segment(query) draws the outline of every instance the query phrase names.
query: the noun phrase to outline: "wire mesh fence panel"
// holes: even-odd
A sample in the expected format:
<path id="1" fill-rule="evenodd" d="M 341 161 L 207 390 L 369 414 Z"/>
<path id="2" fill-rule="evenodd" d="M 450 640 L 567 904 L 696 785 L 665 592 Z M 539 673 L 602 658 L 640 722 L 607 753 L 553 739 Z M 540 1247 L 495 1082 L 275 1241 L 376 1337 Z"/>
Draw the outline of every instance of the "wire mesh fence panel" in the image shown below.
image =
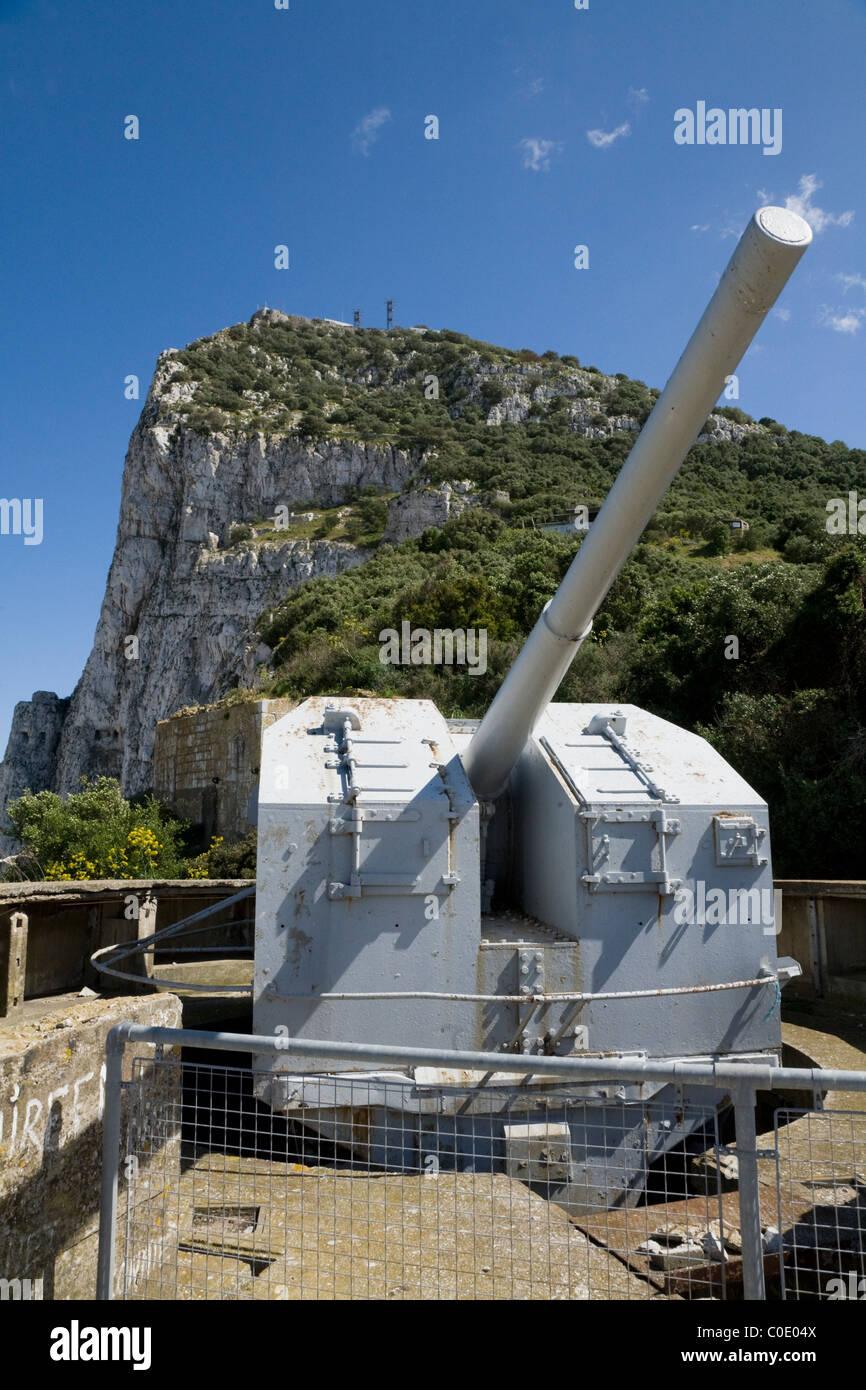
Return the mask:
<path id="1" fill-rule="evenodd" d="M 866 1299 L 866 1111 L 780 1109 L 776 1111 L 775 1129 L 778 1200 L 778 1243 L 781 1256 L 782 1296 L 788 1299 Z"/>
<path id="2" fill-rule="evenodd" d="M 356 1073 L 286 1081 L 284 1104 L 276 1110 L 256 1099 L 251 1069 L 151 1057 L 133 1059 L 121 1168 L 126 1181 L 125 1219 L 118 1253 L 117 1296 L 129 1299 L 629 1299 L 736 1296 L 739 1241 L 736 1192 L 726 1191 L 717 1108 L 680 1087 L 666 1087 L 649 1101 L 617 1097 L 613 1086 L 575 1097 L 574 1085 L 519 1085 L 514 1077 L 472 1086 L 418 1086 L 410 1080 Z"/>

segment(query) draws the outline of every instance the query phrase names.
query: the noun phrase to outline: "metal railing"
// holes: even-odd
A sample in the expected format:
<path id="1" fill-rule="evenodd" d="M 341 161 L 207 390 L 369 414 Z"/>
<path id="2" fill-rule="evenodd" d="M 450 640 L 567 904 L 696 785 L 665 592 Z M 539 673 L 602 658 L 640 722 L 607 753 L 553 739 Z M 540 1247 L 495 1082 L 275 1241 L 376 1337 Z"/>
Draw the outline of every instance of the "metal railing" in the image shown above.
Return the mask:
<path id="1" fill-rule="evenodd" d="M 866 1275 L 866 1112 L 822 1109 L 826 1092 L 866 1093 L 866 1073 L 782 1068 L 764 1062 L 644 1061 L 631 1057 L 534 1057 L 210 1033 L 122 1024 L 108 1036 L 98 1290 L 102 1299 L 551 1299 L 848 1297 Z M 258 1100 L 250 1067 L 189 1058 L 190 1051 L 246 1054 L 272 1064 L 290 1048 L 294 1058 L 319 1058 L 331 1073 L 268 1072 L 272 1099 L 277 1075 L 285 1101 L 274 1109 Z M 785 1093 L 762 1135 L 758 1125 L 772 1091 Z M 791 1092 L 808 1099 L 804 1108 L 791 1109 Z"/>

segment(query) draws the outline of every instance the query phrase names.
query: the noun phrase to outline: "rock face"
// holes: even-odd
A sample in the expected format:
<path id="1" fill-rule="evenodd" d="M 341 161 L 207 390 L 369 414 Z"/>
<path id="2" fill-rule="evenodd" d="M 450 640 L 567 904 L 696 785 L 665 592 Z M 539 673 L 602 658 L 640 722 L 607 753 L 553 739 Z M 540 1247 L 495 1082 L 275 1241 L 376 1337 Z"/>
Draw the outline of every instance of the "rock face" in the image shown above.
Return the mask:
<path id="1" fill-rule="evenodd" d="M 437 486 L 421 485 L 412 488 L 392 500 L 389 506 L 389 515 L 383 538 L 385 542 L 396 544 L 408 538 L 417 536 L 429 527 L 442 526 L 460 516 L 466 508 L 476 504 L 477 500 L 472 494 L 474 486 L 470 481 L 452 483 L 444 482 Z"/>
<path id="2" fill-rule="evenodd" d="M 5 760 L 0 766 L 0 811 L 6 803 L 28 789 L 38 790 L 50 785 L 56 758 L 58 744 L 70 701 L 66 699 L 60 699 L 52 692 L 36 691 L 30 701 L 16 704 Z M 3 837 L 0 837 L 0 849 L 3 849 Z"/>
<path id="3" fill-rule="evenodd" d="M 0 808 L 26 788 L 74 792 L 82 775 L 116 775 L 129 795 L 147 789 L 152 783 L 151 761 L 156 723 L 182 706 L 212 702 L 234 686 L 254 684 L 257 668 L 268 656 L 252 629 L 259 614 L 306 578 L 337 574 L 363 560 L 368 552 L 346 543 L 309 540 L 263 543 L 231 542 L 232 524 L 311 502 L 324 507 L 339 505 L 351 490 L 368 486 L 400 492 L 418 468 L 407 451 L 335 440 L 316 443 L 293 437 L 206 435 L 168 425 L 157 407 L 176 389 L 166 385 L 173 358 L 163 353 L 126 458 L 116 544 L 92 651 L 71 700 L 41 691 L 18 707 L 0 777 Z"/>

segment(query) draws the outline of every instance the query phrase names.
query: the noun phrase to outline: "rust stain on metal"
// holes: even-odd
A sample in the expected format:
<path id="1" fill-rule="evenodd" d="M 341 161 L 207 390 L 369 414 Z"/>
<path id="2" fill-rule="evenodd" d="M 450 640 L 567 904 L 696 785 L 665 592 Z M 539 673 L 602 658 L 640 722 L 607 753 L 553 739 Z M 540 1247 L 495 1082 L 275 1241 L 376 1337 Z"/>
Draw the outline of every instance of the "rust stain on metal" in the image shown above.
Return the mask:
<path id="1" fill-rule="evenodd" d="M 300 964 L 302 952 L 312 944 L 313 938 L 304 932 L 297 926 L 293 926 L 289 932 L 289 937 L 293 944 L 291 948 L 287 953 L 287 958 L 290 963 L 296 966 Z"/>

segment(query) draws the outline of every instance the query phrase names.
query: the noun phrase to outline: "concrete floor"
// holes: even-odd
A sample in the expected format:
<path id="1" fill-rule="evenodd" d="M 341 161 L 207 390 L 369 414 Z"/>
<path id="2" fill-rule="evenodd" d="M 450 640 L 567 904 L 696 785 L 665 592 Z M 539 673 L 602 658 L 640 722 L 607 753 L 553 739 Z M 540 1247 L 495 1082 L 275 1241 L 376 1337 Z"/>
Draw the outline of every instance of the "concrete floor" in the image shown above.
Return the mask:
<path id="1" fill-rule="evenodd" d="M 683 1288 L 633 1258 L 633 1250 L 667 1214 L 664 1205 L 638 1209 L 624 1221 L 581 1223 L 506 1175 L 441 1173 L 434 1178 L 241 1157 L 211 1151 L 182 1173 L 151 1173 L 135 1193 L 136 1211 L 130 1227 L 132 1261 L 126 1297 L 181 1299 L 519 1299 L 665 1299 Z M 795 1230 L 793 1282 L 806 1297 L 816 1277 L 806 1250 L 828 1251 L 829 1269 L 839 1265 L 840 1248 L 863 1245 L 860 1181 L 866 1167 L 866 1096 L 834 1094 L 824 1100 L 824 1111 L 790 1116 L 779 1132 L 779 1159 L 760 1163 L 764 1226 Z M 803 1003 L 784 1024 L 785 1041 L 800 1054 L 796 1062 L 866 1070 L 866 1019 Z M 698 1201 L 669 1204 L 690 1220 Z M 772 1149 L 777 1139 L 772 1129 L 759 1138 L 759 1148 Z M 725 1217 L 736 1208 L 736 1193 L 726 1196 Z M 692 1297 L 709 1292 L 694 1286 Z"/>
<path id="2" fill-rule="evenodd" d="M 253 1159 L 211 1152 L 181 1173 L 178 1164 L 140 1179 L 130 1233 L 127 1297 L 182 1299 L 589 1299 L 664 1298 L 672 1283 L 640 1276 L 614 1249 L 617 1241 L 594 1228 L 589 1238 L 561 1209 L 503 1175 L 442 1173 L 433 1178 Z M 788 1115 L 779 1132 L 779 1159 L 760 1163 L 764 1225 L 780 1224 L 778 1194 L 782 1199 L 781 1225 L 794 1232 L 794 1255 L 788 1290 L 806 1298 L 820 1291 L 820 1279 L 845 1267 L 863 1272 L 866 1213 L 866 1093 L 827 1094 L 823 1111 Z M 799 1000 L 785 1006 L 784 1040 L 796 1053 L 791 1064 L 866 1070 L 866 1013 Z M 6 1044 L 15 1051 L 18 1031 L 52 1033 L 74 1019 L 82 999 L 71 994 L 27 1001 L 17 1027 L 6 1025 Z M 649 1217 L 666 1210 L 655 1206 L 628 1223 L 645 1238 Z M 767 1128 L 758 1141 L 759 1149 L 773 1150 L 777 1134 Z M 192 1011 L 207 1013 L 208 997 L 198 997 Z M 214 1013 L 235 1000 L 214 998 Z"/>
<path id="3" fill-rule="evenodd" d="M 435 1176 L 371 1173 L 212 1154 L 203 1155 L 184 1175 L 161 1209 L 160 1242 L 138 1267 L 126 1297 L 171 1299 L 580 1300 L 660 1297 L 658 1290 L 632 1274 L 617 1257 L 591 1242 L 560 1209 L 504 1175 L 441 1173 Z M 154 1234 L 154 1206 L 139 1206 L 139 1238 Z"/>

